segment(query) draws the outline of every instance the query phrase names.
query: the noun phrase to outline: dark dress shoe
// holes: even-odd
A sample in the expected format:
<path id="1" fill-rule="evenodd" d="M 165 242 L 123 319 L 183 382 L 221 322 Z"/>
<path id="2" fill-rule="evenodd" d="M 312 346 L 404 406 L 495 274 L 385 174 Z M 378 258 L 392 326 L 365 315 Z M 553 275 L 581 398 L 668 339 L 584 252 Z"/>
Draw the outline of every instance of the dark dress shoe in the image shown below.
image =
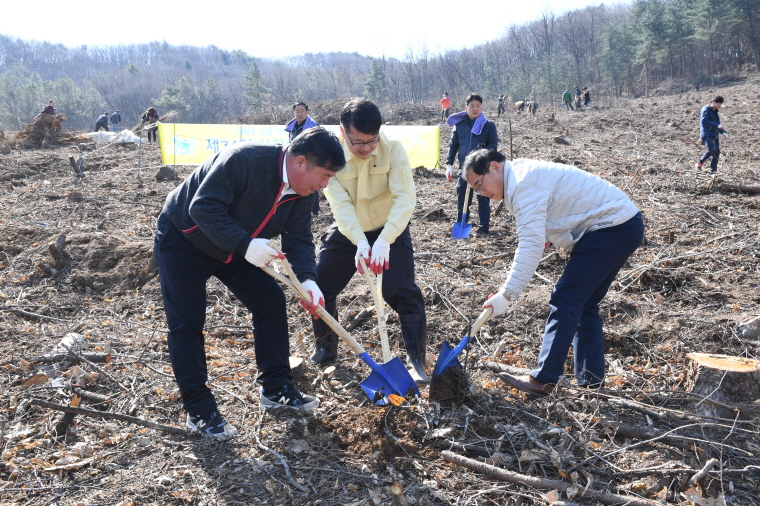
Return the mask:
<path id="1" fill-rule="evenodd" d="M 541 382 L 530 375 L 515 376 L 505 373 L 498 373 L 499 378 L 508 384 L 518 389 L 538 397 L 546 397 L 552 392 L 555 387 L 555 384 Z"/>

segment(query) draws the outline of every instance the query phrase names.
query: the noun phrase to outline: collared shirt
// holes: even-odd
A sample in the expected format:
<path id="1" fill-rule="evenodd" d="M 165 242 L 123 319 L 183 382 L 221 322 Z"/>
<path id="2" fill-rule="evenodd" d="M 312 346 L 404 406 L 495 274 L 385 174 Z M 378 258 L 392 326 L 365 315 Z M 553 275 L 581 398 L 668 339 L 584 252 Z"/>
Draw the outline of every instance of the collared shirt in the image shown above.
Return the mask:
<path id="1" fill-rule="evenodd" d="M 282 169 L 282 180 L 285 185 L 281 194 L 281 198 L 284 196 L 292 194 L 296 194 L 296 192 L 289 184 L 287 170 L 286 161 L 287 157 L 287 153 L 283 156 Z"/>
<path id="2" fill-rule="evenodd" d="M 415 186 L 407 154 L 400 141 L 391 140 L 381 131 L 379 136 L 380 140 L 372 154 L 366 159 L 357 158 L 346 146 L 345 138 L 341 139 L 347 163 L 345 167 L 330 179 L 327 187 L 324 192 L 333 212 L 340 231 L 355 244 L 366 239 L 365 233 L 383 227 L 380 236 L 392 244 L 408 225 L 416 203 Z"/>

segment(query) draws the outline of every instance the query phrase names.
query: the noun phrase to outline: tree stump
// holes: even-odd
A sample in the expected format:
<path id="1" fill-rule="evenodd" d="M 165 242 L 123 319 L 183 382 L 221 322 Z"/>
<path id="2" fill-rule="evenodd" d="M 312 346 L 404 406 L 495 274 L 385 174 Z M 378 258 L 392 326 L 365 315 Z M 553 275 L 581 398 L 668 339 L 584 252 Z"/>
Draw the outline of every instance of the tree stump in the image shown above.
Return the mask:
<path id="1" fill-rule="evenodd" d="M 691 360 L 689 364 L 686 382 L 686 389 L 707 399 L 723 405 L 719 405 L 704 401 L 697 401 L 695 405 L 697 412 L 702 416 L 713 418 L 735 418 L 737 405 L 751 403 L 760 398 L 760 361 L 746 358 L 704 353 L 691 353 L 686 356 Z"/>
<path id="2" fill-rule="evenodd" d="M 289 356 L 289 362 L 293 378 L 297 380 L 303 378 L 305 374 L 304 367 L 304 362 L 303 358 L 294 356 Z"/>

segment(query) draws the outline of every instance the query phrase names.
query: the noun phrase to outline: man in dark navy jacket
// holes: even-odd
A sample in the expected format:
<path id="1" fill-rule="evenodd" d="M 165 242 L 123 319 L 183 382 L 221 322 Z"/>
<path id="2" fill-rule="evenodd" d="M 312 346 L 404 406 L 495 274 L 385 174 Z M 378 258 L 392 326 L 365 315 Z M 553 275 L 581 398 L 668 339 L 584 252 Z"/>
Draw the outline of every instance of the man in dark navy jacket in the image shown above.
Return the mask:
<path id="1" fill-rule="evenodd" d="M 704 106 L 701 111 L 700 118 L 700 136 L 707 149 L 696 164 L 696 169 L 701 170 L 704 162 L 711 157 L 710 170 L 711 174 L 717 173 L 718 160 L 720 153 L 719 135 L 723 135 L 727 139 L 728 135 L 722 125 L 719 116 L 718 111 L 723 104 L 724 100 L 723 96 L 716 96 L 711 104 Z"/>
<path id="2" fill-rule="evenodd" d="M 306 410 L 318 407 L 319 399 L 303 395 L 293 386 L 289 360 L 289 344 L 285 296 L 278 283 L 261 268 L 278 255 L 267 243 L 279 234 L 283 250 L 299 279 L 311 296 L 311 309 L 324 304 L 322 294 L 316 283 L 315 249 L 311 229 L 311 210 L 316 193 L 346 164 L 340 141 L 324 128 L 311 128 L 295 138 L 288 148 L 243 143 L 217 153 L 201 165 L 179 186 L 170 193 L 158 221 L 154 249 L 158 264 L 169 333 L 168 340 L 170 359 L 188 417 L 187 428 L 204 436 L 224 439 L 238 432 L 218 411 L 215 398 L 206 384 L 208 379 L 203 332 L 206 308 L 206 281 L 214 275 L 251 311 L 258 376 L 257 380 L 262 386 L 259 406 L 263 409 L 285 406 Z"/>
<path id="3" fill-rule="evenodd" d="M 487 119 L 482 111 L 482 97 L 472 92 L 465 100 L 466 106 L 465 111 L 450 116 L 448 120 L 449 125 L 453 127 L 446 164 L 447 170 L 447 178 L 451 182 L 454 176 L 453 166 L 455 159 L 459 160 L 460 172 L 456 182 L 457 202 L 457 222 L 461 222 L 463 212 L 471 203 L 474 194 L 470 193 L 469 201 L 465 203 L 467 183 L 461 172 L 465 159 L 470 152 L 477 149 L 496 149 L 499 141 L 495 124 Z M 478 203 L 479 225 L 475 235 L 480 236 L 488 234 L 490 229 L 490 199 L 478 195 L 477 199 Z"/>

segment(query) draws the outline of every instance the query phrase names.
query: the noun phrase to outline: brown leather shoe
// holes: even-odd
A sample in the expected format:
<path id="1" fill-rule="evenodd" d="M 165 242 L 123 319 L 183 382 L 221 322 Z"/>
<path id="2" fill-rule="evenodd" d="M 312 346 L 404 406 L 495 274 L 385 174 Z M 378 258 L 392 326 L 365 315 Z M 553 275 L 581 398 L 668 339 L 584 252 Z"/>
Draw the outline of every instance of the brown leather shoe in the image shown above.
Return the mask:
<path id="1" fill-rule="evenodd" d="M 518 389 L 538 397 L 546 397 L 552 392 L 555 387 L 555 384 L 541 382 L 530 375 L 515 376 L 505 373 L 498 373 L 499 378 L 508 384 Z"/>

